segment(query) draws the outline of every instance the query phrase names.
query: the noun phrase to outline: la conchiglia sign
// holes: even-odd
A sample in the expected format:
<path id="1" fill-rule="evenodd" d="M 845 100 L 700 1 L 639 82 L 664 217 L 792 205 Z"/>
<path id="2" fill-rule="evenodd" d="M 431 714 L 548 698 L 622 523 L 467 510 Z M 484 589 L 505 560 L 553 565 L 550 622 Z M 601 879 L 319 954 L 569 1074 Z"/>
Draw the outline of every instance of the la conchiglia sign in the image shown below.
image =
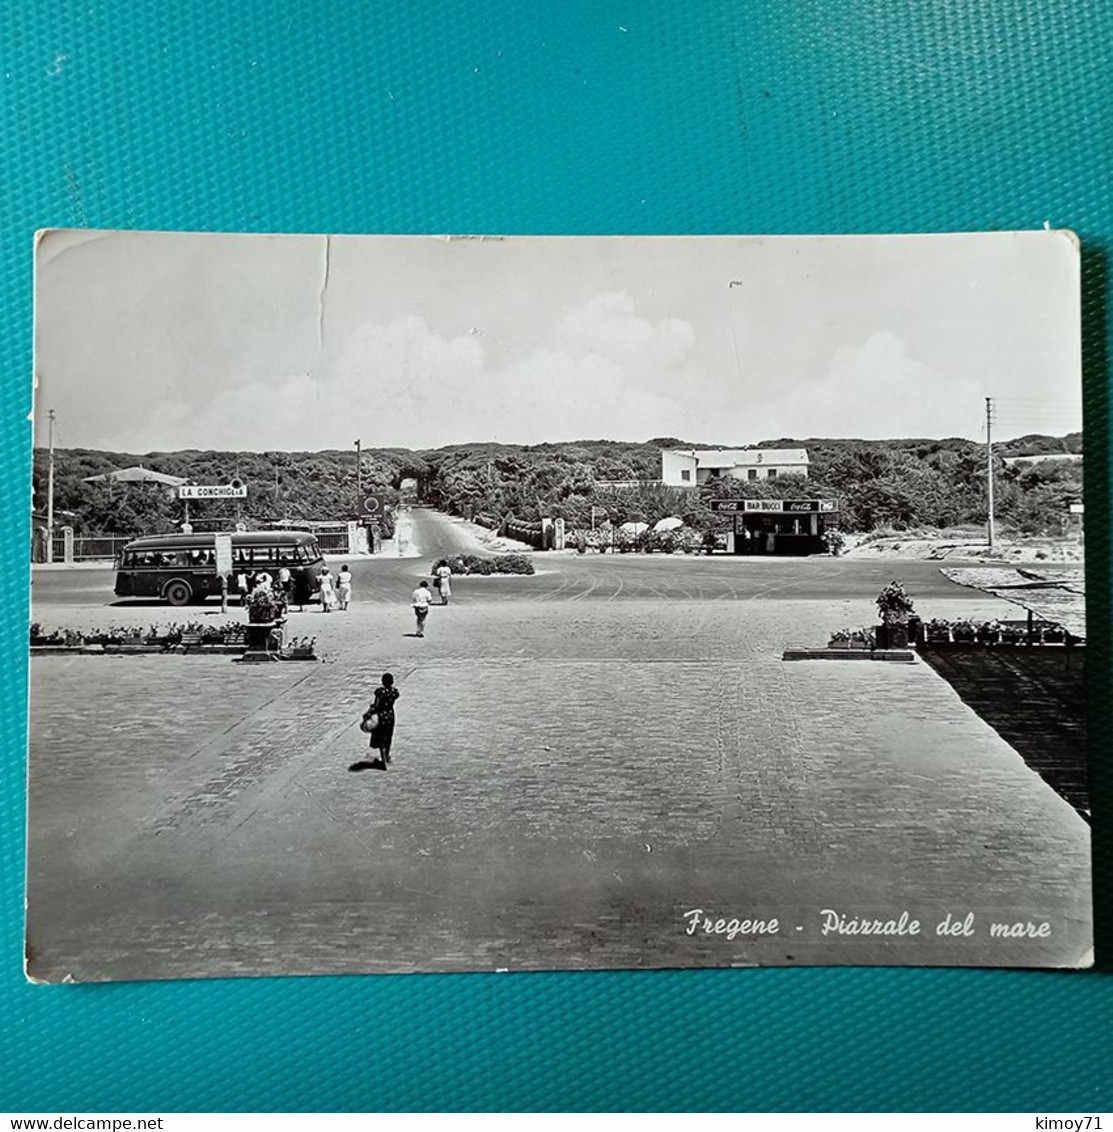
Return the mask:
<path id="1" fill-rule="evenodd" d="M 179 498 L 183 500 L 198 499 L 247 498 L 247 488 L 242 482 L 235 480 L 229 485 L 197 485 L 189 484 L 179 487 Z"/>

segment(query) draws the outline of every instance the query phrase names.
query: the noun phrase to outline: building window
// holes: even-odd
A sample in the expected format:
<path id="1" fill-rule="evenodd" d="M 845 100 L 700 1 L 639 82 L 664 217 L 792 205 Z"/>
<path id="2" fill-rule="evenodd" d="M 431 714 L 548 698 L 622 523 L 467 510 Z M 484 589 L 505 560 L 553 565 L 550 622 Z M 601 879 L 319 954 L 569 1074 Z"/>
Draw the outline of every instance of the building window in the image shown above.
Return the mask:
<path id="1" fill-rule="evenodd" d="M 691 478 L 691 474 L 690 470 L 686 469 L 681 469 L 680 476 L 682 481 L 690 482 Z"/>
<path id="2" fill-rule="evenodd" d="M 776 478 L 777 474 L 777 469 L 773 468 L 769 468 L 767 474 L 767 478 L 771 479 Z"/>
<path id="3" fill-rule="evenodd" d="M 756 469 L 749 469 L 747 476 L 748 480 L 752 481 L 758 479 L 758 474 Z"/>

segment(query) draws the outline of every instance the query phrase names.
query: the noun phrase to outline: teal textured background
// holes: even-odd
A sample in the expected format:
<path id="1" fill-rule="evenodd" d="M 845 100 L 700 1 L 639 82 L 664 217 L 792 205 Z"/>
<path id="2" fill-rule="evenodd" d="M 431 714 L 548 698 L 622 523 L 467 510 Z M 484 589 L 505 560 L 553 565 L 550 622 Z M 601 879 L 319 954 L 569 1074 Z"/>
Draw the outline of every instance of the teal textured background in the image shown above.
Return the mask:
<path id="1" fill-rule="evenodd" d="M 48 226 L 285 232 L 708 233 L 893 232 L 1072 226 L 1083 239 L 1092 671 L 1106 669 L 1093 688 L 1099 939 L 1109 941 L 1109 594 L 1106 251 L 1113 242 L 1112 4 L 1074 0 L 832 0 L 419 3 L 200 1 L 182 5 L 15 0 L 3 12 L 0 342 L 4 527 L 27 546 L 33 230 Z M 21 977 L 26 587 L 19 573 L 0 582 L 7 678 L 0 687 L 5 723 L 0 779 L 0 1110 L 358 1110 L 388 1108 L 577 1108 L 1099 1110 L 1112 1107 L 1113 984 L 1107 974 L 923 970 L 799 970 L 294 979 L 32 988 Z"/>

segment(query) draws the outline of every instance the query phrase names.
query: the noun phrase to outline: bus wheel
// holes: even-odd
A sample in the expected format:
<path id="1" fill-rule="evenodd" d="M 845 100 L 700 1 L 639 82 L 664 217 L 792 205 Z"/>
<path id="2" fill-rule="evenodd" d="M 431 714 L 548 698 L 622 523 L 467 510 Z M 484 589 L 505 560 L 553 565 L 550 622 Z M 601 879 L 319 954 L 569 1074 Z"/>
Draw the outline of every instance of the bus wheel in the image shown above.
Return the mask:
<path id="1" fill-rule="evenodd" d="M 185 582 L 178 579 L 169 583 L 164 590 L 164 596 L 172 606 L 183 606 L 189 603 L 192 597 L 192 588 Z"/>

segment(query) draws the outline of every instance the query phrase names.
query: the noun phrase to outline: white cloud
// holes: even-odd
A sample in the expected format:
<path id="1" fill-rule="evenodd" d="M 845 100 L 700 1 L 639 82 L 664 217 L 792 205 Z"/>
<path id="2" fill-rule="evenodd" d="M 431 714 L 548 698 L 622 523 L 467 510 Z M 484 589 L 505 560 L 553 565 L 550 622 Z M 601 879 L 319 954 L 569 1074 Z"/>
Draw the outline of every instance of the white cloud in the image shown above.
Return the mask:
<path id="1" fill-rule="evenodd" d="M 561 316 L 528 355 L 505 360 L 505 351 L 489 346 L 483 327 L 449 338 L 413 315 L 384 324 L 365 323 L 350 335 L 332 369 L 319 375 L 284 375 L 272 385 L 257 381 L 224 391 L 193 413 L 184 405 L 163 404 L 132 438 L 122 438 L 132 450 L 179 447 L 307 449 L 346 447 L 357 434 L 369 446 L 429 447 L 452 443 L 487 440 L 526 443 L 600 437 L 647 438 L 673 429 L 685 412 L 692 386 L 705 380 L 689 360 L 695 337 L 691 324 L 671 317 L 653 323 L 637 314 L 635 302 L 626 292 L 603 293 Z"/>
<path id="2" fill-rule="evenodd" d="M 870 438 L 976 436 L 983 404 L 979 382 L 974 375 L 940 374 L 916 359 L 902 338 L 889 331 L 878 331 L 859 344 L 844 344 L 833 353 L 825 374 L 798 382 L 773 403 L 760 407 L 753 422 L 763 436 L 817 436 Z"/>

